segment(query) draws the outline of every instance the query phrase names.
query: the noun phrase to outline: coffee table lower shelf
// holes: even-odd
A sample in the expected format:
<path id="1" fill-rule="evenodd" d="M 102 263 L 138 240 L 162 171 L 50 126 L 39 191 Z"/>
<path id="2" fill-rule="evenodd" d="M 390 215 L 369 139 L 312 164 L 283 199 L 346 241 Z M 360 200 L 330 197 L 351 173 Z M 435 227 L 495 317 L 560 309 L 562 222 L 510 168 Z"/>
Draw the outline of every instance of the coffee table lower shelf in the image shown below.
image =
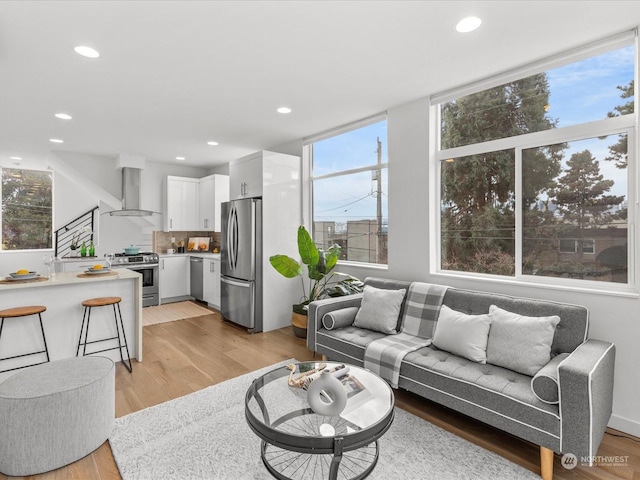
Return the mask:
<path id="1" fill-rule="evenodd" d="M 355 449 L 344 451 L 343 446 L 343 437 L 335 436 L 333 440 L 333 451 L 329 453 L 305 451 L 293 451 L 290 446 L 278 446 L 263 440 L 261 444 L 261 455 L 263 463 L 273 476 L 281 480 L 323 479 L 336 480 L 359 480 L 367 477 L 377 464 L 379 453 L 377 440 Z M 320 416 L 309 408 L 287 414 L 273 423 L 273 427 L 304 435 L 312 436 L 324 428 L 337 432 L 343 431 L 348 428 L 349 422 L 339 417 L 332 417 Z"/>

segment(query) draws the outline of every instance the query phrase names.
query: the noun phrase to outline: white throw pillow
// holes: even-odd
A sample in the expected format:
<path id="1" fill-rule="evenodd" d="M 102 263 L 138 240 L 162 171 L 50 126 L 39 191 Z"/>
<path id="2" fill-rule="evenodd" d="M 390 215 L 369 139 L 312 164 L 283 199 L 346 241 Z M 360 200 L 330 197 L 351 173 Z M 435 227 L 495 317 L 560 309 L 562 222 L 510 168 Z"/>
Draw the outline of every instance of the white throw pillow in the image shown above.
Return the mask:
<path id="1" fill-rule="evenodd" d="M 366 285 L 364 289 L 362 301 L 352 326 L 381 332 L 387 334 L 397 334 L 396 330 L 401 306 L 406 293 L 406 289 L 393 290 L 381 289 Z"/>
<path id="2" fill-rule="evenodd" d="M 556 326 L 560 321 L 560 316 L 536 317 L 524 316 L 501 309 L 491 304 L 489 312 L 492 322 L 487 345 L 487 362 L 495 365 L 504 367 L 526 375 L 533 376 L 551 360 L 550 354 Z"/>
<path id="3" fill-rule="evenodd" d="M 488 337 L 491 324 L 491 320 L 488 314 L 476 315 L 469 315 L 451 309 L 442 304 L 436 326 L 432 344 L 440 349 L 463 357 L 475 362 L 485 364 L 487 360 L 486 350 Z"/>

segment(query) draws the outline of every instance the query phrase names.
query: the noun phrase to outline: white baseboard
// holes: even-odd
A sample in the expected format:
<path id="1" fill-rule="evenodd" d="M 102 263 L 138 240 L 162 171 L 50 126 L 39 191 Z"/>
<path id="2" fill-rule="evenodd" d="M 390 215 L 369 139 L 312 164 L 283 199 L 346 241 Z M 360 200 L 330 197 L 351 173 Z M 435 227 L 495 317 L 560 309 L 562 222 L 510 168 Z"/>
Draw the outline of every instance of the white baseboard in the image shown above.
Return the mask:
<path id="1" fill-rule="evenodd" d="M 640 438 L 640 422 L 619 416 L 614 414 L 611 417 L 609 421 L 608 426 L 609 427 Z"/>

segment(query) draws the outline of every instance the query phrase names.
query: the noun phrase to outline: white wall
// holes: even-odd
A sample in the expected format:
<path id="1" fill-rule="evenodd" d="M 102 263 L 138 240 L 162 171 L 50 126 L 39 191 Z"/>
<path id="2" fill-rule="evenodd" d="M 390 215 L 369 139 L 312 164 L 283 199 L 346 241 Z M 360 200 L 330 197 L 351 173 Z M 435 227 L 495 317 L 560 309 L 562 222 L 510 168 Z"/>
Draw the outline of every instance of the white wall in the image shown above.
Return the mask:
<path id="1" fill-rule="evenodd" d="M 609 426 L 640 437 L 640 410 L 637 405 L 640 394 L 640 376 L 637 369 L 640 364 L 640 348 L 638 344 L 640 337 L 640 301 L 637 297 L 631 298 L 612 295 L 570 291 L 557 288 L 543 288 L 527 284 L 500 283 L 429 274 L 429 252 L 434 247 L 429 241 L 428 205 L 430 200 L 429 183 L 430 178 L 428 125 L 429 117 L 428 101 L 423 99 L 389 110 L 388 115 L 389 176 L 389 208 L 388 269 L 340 266 L 339 270 L 364 278 L 374 276 L 406 280 L 417 280 L 449 285 L 454 287 L 583 305 L 590 309 L 590 322 L 589 337 L 613 342 L 616 346 L 616 361 L 613 414 Z"/>

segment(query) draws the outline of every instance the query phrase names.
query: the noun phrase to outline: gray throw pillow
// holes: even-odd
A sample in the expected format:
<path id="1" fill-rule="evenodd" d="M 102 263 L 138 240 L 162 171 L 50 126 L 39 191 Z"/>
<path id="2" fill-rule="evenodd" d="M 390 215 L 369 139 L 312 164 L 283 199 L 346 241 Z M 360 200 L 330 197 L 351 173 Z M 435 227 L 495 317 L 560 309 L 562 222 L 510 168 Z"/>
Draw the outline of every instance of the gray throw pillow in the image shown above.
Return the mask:
<path id="1" fill-rule="evenodd" d="M 562 353 L 557 355 L 546 365 L 535 374 L 531 381 L 531 385 L 532 391 L 536 397 L 544 403 L 553 404 L 559 403 L 558 365 L 570 355 L 567 353 Z"/>
<path id="2" fill-rule="evenodd" d="M 325 329 L 328 330 L 343 328 L 352 325 L 358 310 L 358 307 L 348 307 L 326 313 L 322 318 L 322 323 Z"/>
<path id="3" fill-rule="evenodd" d="M 518 314 L 501 309 L 491 304 L 489 312 L 492 321 L 487 344 L 487 363 L 507 368 L 526 375 L 533 376 L 550 361 L 550 354 L 556 326 L 560 321 L 560 316 L 536 317 L 531 317 Z"/>
<path id="4" fill-rule="evenodd" d="M 387 334 L 395 334 L 402 302 L 406 293 L 406 289 L 393 290 L 381 289 L 366 285 L 364 289 L 363 298 L 359 309 L 353 322 L 353 326 L 381 332 Z"/>
<path id="5" fill-rule="evenodd" d="M 470 315 L 450 309 L 446 305 L 442 305 L 439 314 L 432 343 L 437 348 L 463 357 L 475 362 L 485 364 L 487 360 L 486 352 L 488 336 L 491 324 L 491 320 L 488 314 L 478 315 Z"/>

